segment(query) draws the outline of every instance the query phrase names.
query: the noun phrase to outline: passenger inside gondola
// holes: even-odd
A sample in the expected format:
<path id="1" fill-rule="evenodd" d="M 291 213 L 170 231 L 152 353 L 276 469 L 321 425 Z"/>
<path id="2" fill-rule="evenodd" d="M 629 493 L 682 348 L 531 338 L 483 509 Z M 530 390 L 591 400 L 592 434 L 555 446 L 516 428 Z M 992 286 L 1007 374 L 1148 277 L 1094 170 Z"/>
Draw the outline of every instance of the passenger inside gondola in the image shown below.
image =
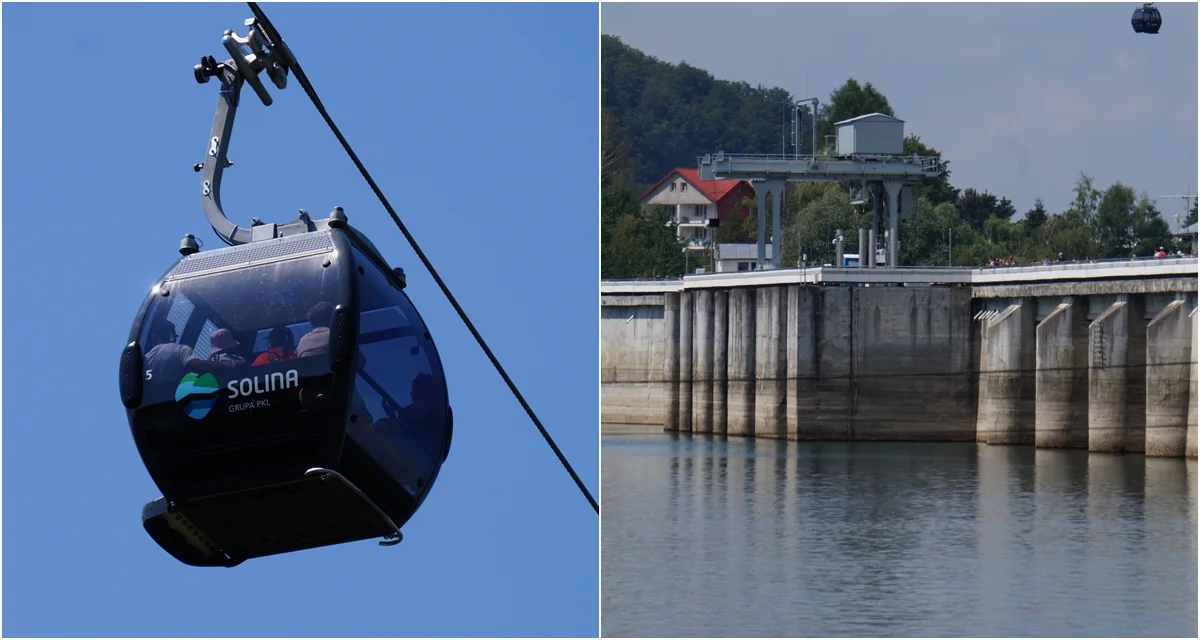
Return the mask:
<path id="1" fill-rule="evenodd" d="M 436 456 L 436 446 L 440 444 L 440 425 L 435 417 L 440 407 L 439 400 L 432 376 L 423 372 L 418 374 L 413 378 L 410 395 L 412 402 L 399 410 L 400 418 L 409 430 L 421 444 L 423 449 L 431 456 Z M 439 436 L 435 443 L 434 435 Z"/>
<path id="2" fill-rule="evenodd" d="M 295 349 L 295 339 L 291 329 L 283 325 L 273 327 L 268 337 L 268 349 L 257 356 L 252 364 L 256 366 L 293 359 L 297 357 Z"/>
<path id="3" fill-rule="evenodd" d="M 209 337 L 211 350 L 207 360 L 222 363 L 232 366 L 242 366 L 246 364 L 246 359 L 240 355 L 236 351 L 240 344 L 229 329 L 222 328 L 214 331 Z"/>
<path id="4" fill-rule="evenodd" d="M 144 357 L 144 361 L 148 374 L 148 381 L 176 385 L 185 373 L 191 372 L 195 373 L 210 372 L 228 368 L 230 364 L 223 362 L 203 359 L 195 355 L 190 346 L 177 343 L 178 334 L 173 322 L 163 319 L 153 325 L 150 331 L 149 340 L 154 346 L 150 348 Z"/>
<path id="5" fill-rule="evenodd" d="M 308 315 L 308 319 L 312 327 L 311 331 L 302 337 L 297 345 L 296 354 L 300 358 L 327 353 L 329 349 L 329 330 L 334 310 L 332 305 L 324 301 L 320 301 L 310 308 Z"/>

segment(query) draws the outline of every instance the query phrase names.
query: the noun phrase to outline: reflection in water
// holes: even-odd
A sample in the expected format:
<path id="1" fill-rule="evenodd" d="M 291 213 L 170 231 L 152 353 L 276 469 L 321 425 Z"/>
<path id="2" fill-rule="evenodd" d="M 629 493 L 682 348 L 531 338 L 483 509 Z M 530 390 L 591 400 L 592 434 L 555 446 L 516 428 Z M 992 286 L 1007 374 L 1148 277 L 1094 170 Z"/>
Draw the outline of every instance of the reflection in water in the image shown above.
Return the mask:
<path id="1" fill-rule="evenodd" d="M 607 636 L 1195 636 L 1197 628 L 1196 462 L 1058 450 L 964 444 L 796 442 L 657 435 L 606 437 L 603 443 L 602 635 Z"/>

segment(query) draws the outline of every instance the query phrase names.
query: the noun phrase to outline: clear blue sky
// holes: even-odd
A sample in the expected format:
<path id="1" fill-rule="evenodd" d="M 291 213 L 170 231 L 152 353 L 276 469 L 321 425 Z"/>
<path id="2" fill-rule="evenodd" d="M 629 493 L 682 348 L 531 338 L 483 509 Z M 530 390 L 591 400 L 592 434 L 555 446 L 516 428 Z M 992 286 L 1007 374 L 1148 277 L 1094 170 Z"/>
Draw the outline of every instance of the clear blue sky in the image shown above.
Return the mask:
<path id="1" fill-rule="evenodd" d="M 456 419 L 453 450 L 430 496 L 406 527 L 404 543 L 384 549 L 369 541 L 249 561 L 235 569 L 200 569 L 183 566 L 158 548 L 140 527 L 140 508 L 159 494 L 138 458 L 118 395 L 117 360 L 138 306 L 156 278 L 174 261 L 182 234 L 193 232 L 210 248 L 222 246 L 204 221 L 193 164 L 202 161 L 219 87 L 195 83 L 191 69 L 203 54 L 225 59 L 218 39 L 226 28 L 244 34 L 245 3 L 141 4 L 6 4 L 3 8 L 3 176 L 4 250 L 3 633 L 8 636 L 594 636 L 598 631 L 598 520 L 295 82 L 266 109 L 246 87 L 234 131 L 222 200 L 234 222 L 291 220 L 301 207 L 323 218 L 335 204 L 409 275 L 409 294 L 429 324 L 444 363 Z M 348 139 L 592 491 L 598 491 L 597 220 L 598 7 L 587 5 L 508 5 L 264 4 Z"/>
<path id="2" fill-rule="evenodd" d="M 602 31 L 668 63 L 686 61 L 721 78 L 784 88 L 798 98 L 813 96 L 823 101 L 850 76 L 881 89 L 905 127 L 950 160 L 951 183 L 960 188 L 972 187 L 1010 198 L 1022 216 L 1040 195 L 1050 211 L 1061 212 L 1072 200 L 1071 188 L 1081 171 L 1090 174 L 1101 189 L 1119 180 L 1153 197 L 1197 192 L 1197 4 L 1156 3 L 1164 17 L 1159 35 L 1136 35 L 1129 22 L 1137 2 L 1095 3 L 890 3 L 652 4 L 607 3 L 602 8 Z M 1169 223 L 1185 209 L 1179 200 L 1165 200 L 1158 203 Z M 698 155 L 717 149 L 696 149 Z"/>

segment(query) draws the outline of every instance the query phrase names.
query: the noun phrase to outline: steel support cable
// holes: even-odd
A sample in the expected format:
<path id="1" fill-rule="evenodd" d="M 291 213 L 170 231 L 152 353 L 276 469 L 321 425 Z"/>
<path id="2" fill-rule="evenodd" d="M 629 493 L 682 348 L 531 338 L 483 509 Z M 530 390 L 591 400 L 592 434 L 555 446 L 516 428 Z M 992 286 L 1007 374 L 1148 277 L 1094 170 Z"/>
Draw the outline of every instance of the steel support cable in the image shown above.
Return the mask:
<path id="1" fill-rule="evenodd" d="M 457 313 L 535 425 L 556 456 L 598 515 L 599 505 L 550 435 L 457 301 L 369 173 L 329 115 L 294 56 L 290 55 L 290 70 L 393 220 L 425 267 L 434 279 Z M 250 8 L 270 39 L 279 46 L 285 46 L 277 30 L 255 2 L 247 2 Z"/>

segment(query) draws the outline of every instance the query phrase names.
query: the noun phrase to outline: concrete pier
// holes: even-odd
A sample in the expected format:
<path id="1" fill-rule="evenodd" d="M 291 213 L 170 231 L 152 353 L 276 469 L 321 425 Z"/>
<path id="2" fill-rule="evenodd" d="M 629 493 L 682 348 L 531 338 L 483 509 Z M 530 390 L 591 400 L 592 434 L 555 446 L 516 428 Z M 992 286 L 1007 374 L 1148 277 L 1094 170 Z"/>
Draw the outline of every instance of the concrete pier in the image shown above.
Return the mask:
<path id="1" fill-rule="evenodd" d="M 1146 373 L 1145 456 L 1164 457 L 1181 457 L 1185 453 L 1189 406 L 1194 406 L 1196 401 L 1189 391 L 1191 371 L 1192 319 L 1188 317 L 1190 309 L 1185 300 L 1177 300 L 1167 305 L 1146 327 Z"/>
<path id="2" fill-rule="evenodd" d="M 714 356 L 712 290 L 700 290 L 693 294 L 693 318 L 694 326 L 692 390 L 692 432 L 697 433 L 713 433 L 712 397 L 713 387 L 713 357 Z"/>
<path id="3" fill-rule="evenodd" d="M 1128 297 L 1127 304 L 1129 311 L 1129 345 L 1127 367 L 1127 376 L 1128 384 L 1126 398 L 1129 420 L 1126 435 L 1125 451 L 1131 453 L 1144 453 L 1146 440 L 1146 383 L 1147 327 L 1145 298 L 1138 296 Z"/>
<path id="4" fill-rule="evenodd" d="M 1088 444 L 1088 381 L 1087 377 L 1088 355 L 1088 334 L 1086 322 L 1086 305 L 1081 306 L 1071 299 L 1058 305 L 1036 328 L 1036 371 L 1035 446 L 1042 448 L 1086 448 Z"/>
<path id="5" fill-rule="evenodd" d="M 724 290 L 714 290 L 713 295 L 713 364 L 712 405 L 713 409 L 712 432 L 718 434 L 727 434 L 727 386 L 728 356 L 728 292 Z"/>
<path id="6" fill-rule="evenodd" d="M 820 302 L 817 312 L 820 318 L 816 333 L 816 368 L 819 373 L 816 384 L 817 400 L 809 417 L 808 438 L 827 440 L 852 440 L 853 408 L 852 404 L 854 375 L 852 353 L 853 291 L 849 288 L 824 288 L 819 291 Z"/>
<path id="7" fill-rule="evenodd" d="M 755 296 L 755 289 L 739 288 L 729 291 L 727 395 L 727 434 L 735 436 L 753 436 L 755 432 L 755 392 L 754 383 L 755 361 Z"/>
<path id="8" fill-rule="evenodd" d="M 1145 333 L 1144 308 L 1139 300 L 1117 300 L 1093 321 L 1089 328 L 1089 451 L 1115 453 L 1144 451 L 1146 417 L 1145 412 Z"/>
<path id="9" fill-rule="evenodd" d="M 787 287 L 786 394 L 786 413 L 787 435 L 789 439 L 812 439 L 811 410 L 819 404 L 817 389 L 817 363 L 816 342 L 818 326 L 816 312 L 819 301 L 819 289 L 793 285 Z"/>
<path id="10" fill-rule="evenodd" d="M 678 430 L 684 432 L 692 432 L 692 380 L 693 342 L 693 302 L 694 292 L 685 291 L 680 294 L 679 364 L 679 423 Z"/>
<path id="11" fill-rule="evenodd" d="M 680 359 L 679 355 L 680 323 L 680 293 L 670 292 L 664 294 L 665 354 L 665 405 L 664 430 L 671 431 L 679 431 L 680 408 L 679 404 L 680 392 L 679 377 Z"/>
<path id="12" fill-rule="evenodd" d="M 766 287 L 756 290 L 755 335 L 755 408 L 754 431 L 756 437 L 781 439 L 787 436 L 786 418 L 787 312 L 786 306 L 787 296 L 785 287 Z"/>
<path id="13" fill-rule="evenodd" d="M 989 444 L 1034 444 L 1034 435 L 1036 376 L 1036 354 L 1034 348 L 1034 305 L 1027 299 L 1009 305 L 997 315 L 981 321 L 982 338 L 977 427 L 977 440 Z"/>
<path id="14" fill-rule="evenodd" d="M 1191 353 L 1189 394 L 1193 399 L 1189 401 L 1187 424 L 1186 444 L 1185 457 L 1197 459 L 1197 404 L 1200 400 L 1199 393 L 1197 371 L 1197 360 L 1200 359 L 1200 354 L 1197 350 L 1197 336 L 1200 331 L 1200 314 L 1193 310 L 1191 314 L 1191 325 L 1192 329 L 1191 344 Z"/>

